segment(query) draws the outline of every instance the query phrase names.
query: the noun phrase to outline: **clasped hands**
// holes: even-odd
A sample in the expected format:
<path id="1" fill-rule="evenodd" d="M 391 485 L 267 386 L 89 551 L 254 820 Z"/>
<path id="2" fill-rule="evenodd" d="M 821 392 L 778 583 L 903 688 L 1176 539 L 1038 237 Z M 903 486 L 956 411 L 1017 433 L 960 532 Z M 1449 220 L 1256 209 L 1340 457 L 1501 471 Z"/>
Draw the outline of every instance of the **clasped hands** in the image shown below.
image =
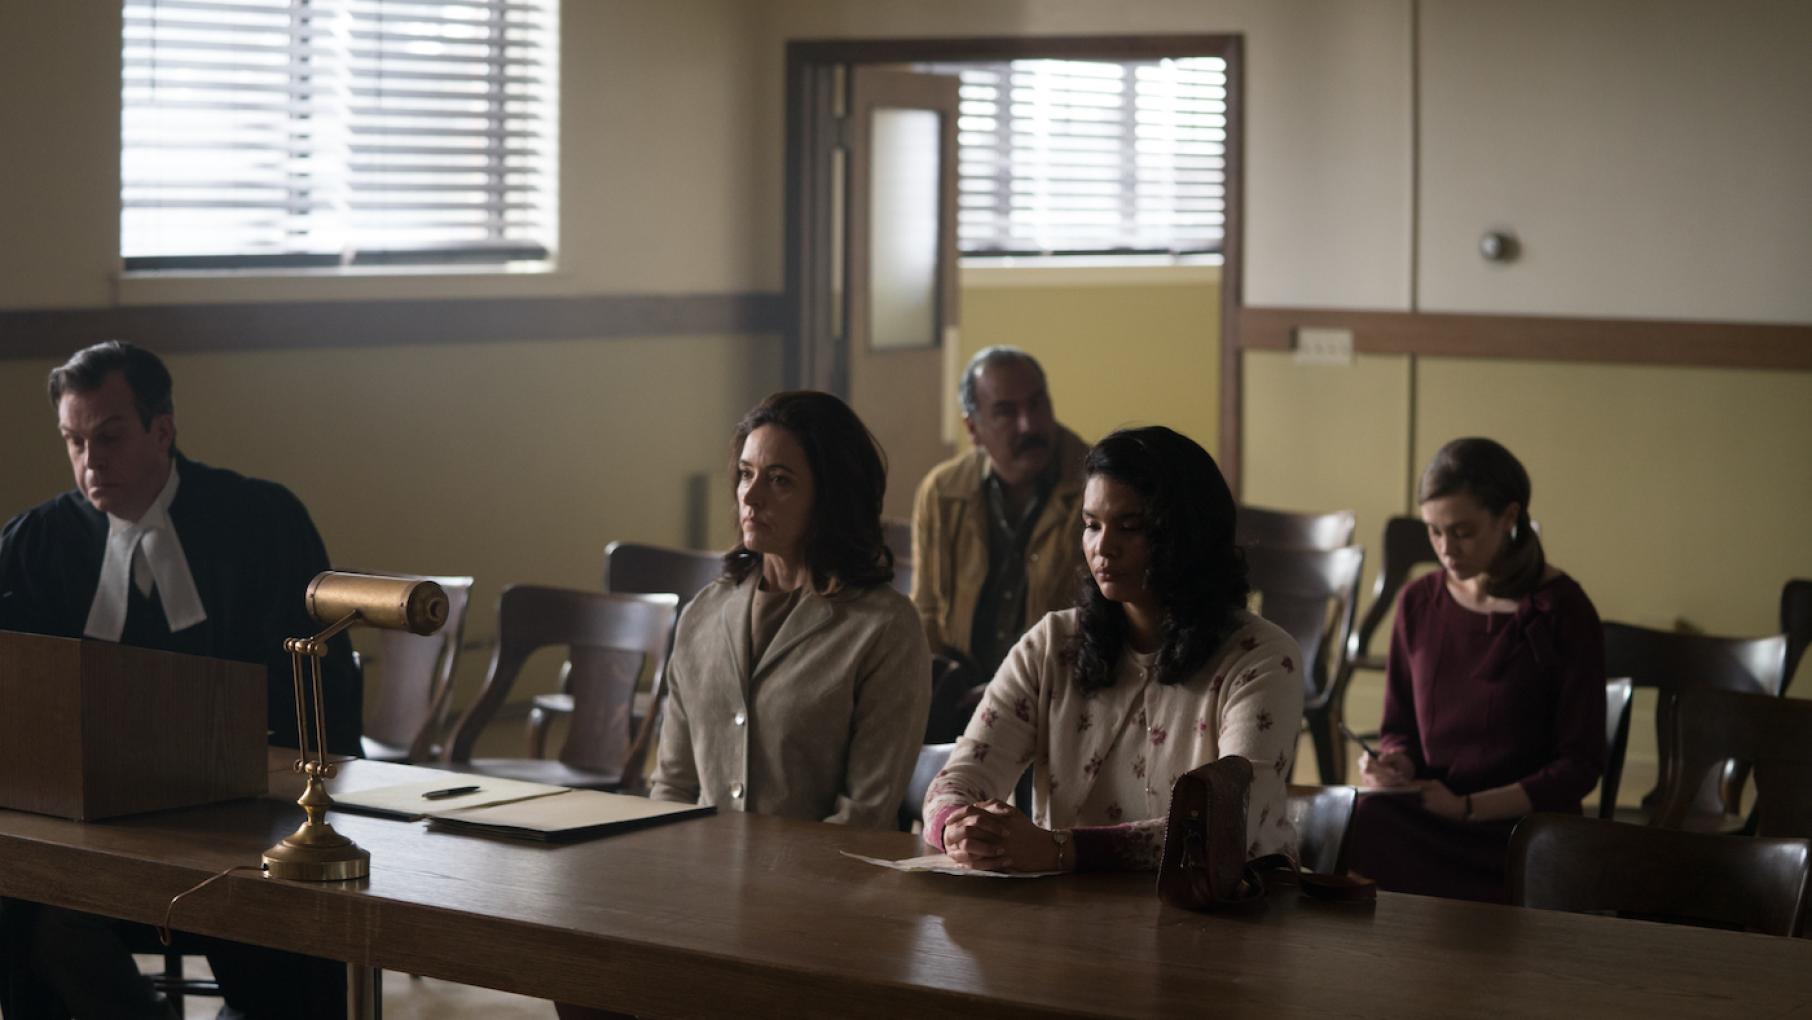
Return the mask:
<path id="1" fill-rule="evenodd" d="M 946 853 L 959 865 L 977 870 L 998 871 L 1046 872 L 1059 870 L 1059 849 L 1050 831 L 1039 827 L 1015 807 L 1000 800 L 990 799 L 962 807 L 948 816 L 944 823 L 943 842 Z"/>
<path id="2" fill-rule="evenodd" d="M 1465 798 L 1455 794 L 1440 780 L 1416 779 L 1414 766 L 1408 756 L 1398 751 L 1386 751 L 1377 755 L 1367 752 L 1361 754 L 1358 763 L 1364 786 L 1373 788 L 1386 787 L 1416 787 L 1420 789 L 1422 806 L 1431 813 L 1455 821 L 1466 820 L 1467 812 Z"/>

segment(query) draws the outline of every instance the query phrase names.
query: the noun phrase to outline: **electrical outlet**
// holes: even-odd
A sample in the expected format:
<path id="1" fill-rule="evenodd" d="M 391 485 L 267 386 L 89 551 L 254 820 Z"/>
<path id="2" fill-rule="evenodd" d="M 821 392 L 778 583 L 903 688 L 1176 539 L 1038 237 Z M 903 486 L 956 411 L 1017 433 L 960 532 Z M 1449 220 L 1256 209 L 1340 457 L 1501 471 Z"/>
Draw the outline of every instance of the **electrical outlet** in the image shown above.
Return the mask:
<path id="1" fill-rule="evenodd" d="M 1351 330 L 1339 329 L 1309 328 L 1296 328 L 1294 338 L 1295 343 L 1293 359 L 1295 364 L 1350 365 L 1353 361 L 1353 335 Z"/>

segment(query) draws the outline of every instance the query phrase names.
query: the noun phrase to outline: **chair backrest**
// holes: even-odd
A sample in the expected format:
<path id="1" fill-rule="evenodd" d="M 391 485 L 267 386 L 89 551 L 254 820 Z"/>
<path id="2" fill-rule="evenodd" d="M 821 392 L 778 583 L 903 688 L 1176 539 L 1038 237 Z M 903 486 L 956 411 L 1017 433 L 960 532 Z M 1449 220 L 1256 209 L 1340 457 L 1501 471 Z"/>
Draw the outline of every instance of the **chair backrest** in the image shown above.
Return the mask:
<path id="1" fill-rule="evenodd" d="M 1629 679 L 1620 677 L 1606 680 L 1606 749 L 1605 764 L 1600 787 L 1599 817 L 1609 819 L 1614 817 L 1622 770 L 1627 749 L 1631 703 L 1633 699 L 1633 685 Z"/>
<path id="2" fill-rule="evenodd" d="M 1664 631 L 1607 621 L 1603 626 L 1606 677 L 1629 677 L 1635 687 L 1657 689 L 1656 727 L 1661 777 L 1655 794 L 1664 802 L 1678 780 L 1679 764 L 1675 744 L 1677 699 L 1684 691 L 1704 689 L 1778 695 L 1784 682 L 1786 639 L 1784 635 L 1765 638 L 1730 638 Z M 1720 781 L 1713 781 L 1697 791 L 1695 812 L 1710 815 L 1736 812 L 1743 780 L 1742 770 L 1729 770 Z"/>
<path id="3" fill-rule="evenodd" d="M 1797 935 L 1806 903 L 1808 870 L 1812 865 L 1812 843 L 1804 839 L 1754 838 L 1678 831 L 1569 815 L 1537 813 L 1522 820 L 1511 838 L 1508 863 L 1510 900 L 1514 905 L 1579 912 L 1606 912 L 1652 920 L 1734 928 L 1778 935 Z"/>
<path id="4" fill-rule="evenodd" d="M 1750 765 L 1755 779 L 1755 831 L 1760 835 L 1812 838 L 1812 702 L 1766 695 L 1704 690 L 1681 693 L 1676 717 L 1682 780 L 1657 817 L 1657 825 L 1678 827 L 1693 805 L 1685 794 L 1708 776 L 1716 776 L 1728 759 Z"/>
<path id="5" fill-rule="evenodd" d="M 605 548 L 604 590 L 617 593 L 642 594 L 670 593 L 678 596 L 680 608 L 723 572 L 723 559 L 718 553 L 624 542 L 612 542 Z"/>
<path id="6" fill-rule="evenodd" d="M 1351 786 L 1301 786 L 1293 784 L 1288 787 L 1286 806 L 1287 816 L 1298 836 L 1298 861 L 1304 868 L 1321 874 L 1340 875 L 1347 871 L 1346 843 L 1355 810 L 1357 790 Z"/>
<path id="7" fill-rule="evenodd" d="M 911 831 L 913 822 L 919 820 L 928 790 L 937 773 L 944 768 L 952 754 L 956 745 L 952 743 L 924 744 L 920 749 L 916 765 L 902 800 L 899 812 L 899 824 L 901 831 Z"/>
<path id="8" fill-rule="evenodd" d="M 1395 604 L 1396 598 L 1418 564 L 1438 562 L 1424 522 L 1418 517 L 1396 516 L 1387 520 L 1383 536 L 1382 554 L 1370 604 L 1350 638 L 1347 647 L 1348 659 L 1357 659 L 1369 649 L 1376 631 Z"/>
<path id="9" fill-rule="evenodd" d="M 445 624 L 434 635 L 422 636 L 395 630 L 374 630 L 369 633 L 373 654 L 364 657 L 369 685 L 371 666 L 375 664 L 378 677 L 374 703 L 364 717 L 364 734 L 392 747 L 405 748 L 407 762 L 429 762 L 437 755 L 436 745 L 446 725 L 450 709 L 454 670 L 461 646 L 474 578 L 467 576 L 442 576 L 427 578 L 439 584 L 448 597 L 448 615 Z"/>
<path id="10" fill-rule="evenodd" d="M 1781 629 L 1788 639 L 1788 644 L 1783 691 L 1792 680 L 1801 663 L 1808 645 L 1812 645 L 1812 580 L 1796 579 L 1787 582 L 1783 589 L 1781 601 Z"/>
<path id="11" fill-rule="evenodd" d="M 882 517 L 883 539 L 892 552 L 896 560 L 909 562 L 913 559 L 914 551 L 912 547 L 912 529 L 910 520 L 894 517 Z"/>
<path id="12" fill-rule="evenodd" d="M 1352 626 L 1364 558 L 1363 548 L 1354 546 L 1329 550 L 1295 549 L 1261 545 L 1247 547 L 1248 578 L 1252 589 L 1260 594 L 1260 614 L 1295 638 L 1305 659 L 1300 668 L 1309 702 L 1319 704 L 1330 692 L 1345 640 Z"/>
<path id="13" fill-rule="evenodd" d="M 1355 528 L 1356 516 L 1350 509 L 1322 513 L 1285 511 L 1241 504 L 1237 509 L 1235 542 L 1243 546 L 1260 545 L 1278 547 L 1328 550 L 1341 548 L 1351 543 Z"/>
<path id="14" fill-rule="evenodd" d="M 505 701 L 523 665 L 533 652 L 548 645 L 567 647 L 574 711 L 560 759 L 569 766 L 604 773 L 623 773 L 625 786 L 630 786 L 642 759 L 631 752 L 644 736 L 631 730 L 631 710 L 636 684 L 647 662 L 653 661 L 657 681 L 662 676 L 678 609 L 678 597 L 672 593 L 644 594 L 601 593 L 525 585 L 506 587 L 500 598 L 496 648 L 483 688 L 456 728 L 444 758 L 451 763 L 470 762 L 474 744 Z"/>

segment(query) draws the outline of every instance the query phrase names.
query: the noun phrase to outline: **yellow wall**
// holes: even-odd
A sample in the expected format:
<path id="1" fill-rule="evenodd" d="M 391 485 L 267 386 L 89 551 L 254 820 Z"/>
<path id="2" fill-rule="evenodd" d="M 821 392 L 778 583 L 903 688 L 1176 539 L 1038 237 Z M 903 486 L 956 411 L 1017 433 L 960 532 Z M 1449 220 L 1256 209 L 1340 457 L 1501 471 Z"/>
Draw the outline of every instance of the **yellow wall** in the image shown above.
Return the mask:
<path id="1" fill-rule="evenodd" d="M 1045 369 L 1059 420 L 1090 442 L 1125 424 L 1163 424 L 1190 436 L 1212 453 L 1218 448 L 1220 297 L 1218 266 L 1187 266 L 1110 269 L 1035 268 L 963 270 L 961 348 L 953 370 L 986 345 L 1008 344 L 1024 348 L 1038 358 Z"/>

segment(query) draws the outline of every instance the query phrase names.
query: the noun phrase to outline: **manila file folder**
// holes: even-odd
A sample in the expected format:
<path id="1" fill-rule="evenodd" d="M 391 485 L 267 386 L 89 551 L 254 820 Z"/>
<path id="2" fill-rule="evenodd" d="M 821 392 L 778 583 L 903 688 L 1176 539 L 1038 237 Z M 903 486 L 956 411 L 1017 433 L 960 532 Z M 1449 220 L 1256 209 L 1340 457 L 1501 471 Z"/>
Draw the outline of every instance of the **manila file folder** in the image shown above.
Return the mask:
<path id="1" fill-rule="evenodd" d="M 267 672 L 263 666 L 101 642 L 0 631 L 0 806 L 84 821 L 261 795 L 267 790 Z"/>

